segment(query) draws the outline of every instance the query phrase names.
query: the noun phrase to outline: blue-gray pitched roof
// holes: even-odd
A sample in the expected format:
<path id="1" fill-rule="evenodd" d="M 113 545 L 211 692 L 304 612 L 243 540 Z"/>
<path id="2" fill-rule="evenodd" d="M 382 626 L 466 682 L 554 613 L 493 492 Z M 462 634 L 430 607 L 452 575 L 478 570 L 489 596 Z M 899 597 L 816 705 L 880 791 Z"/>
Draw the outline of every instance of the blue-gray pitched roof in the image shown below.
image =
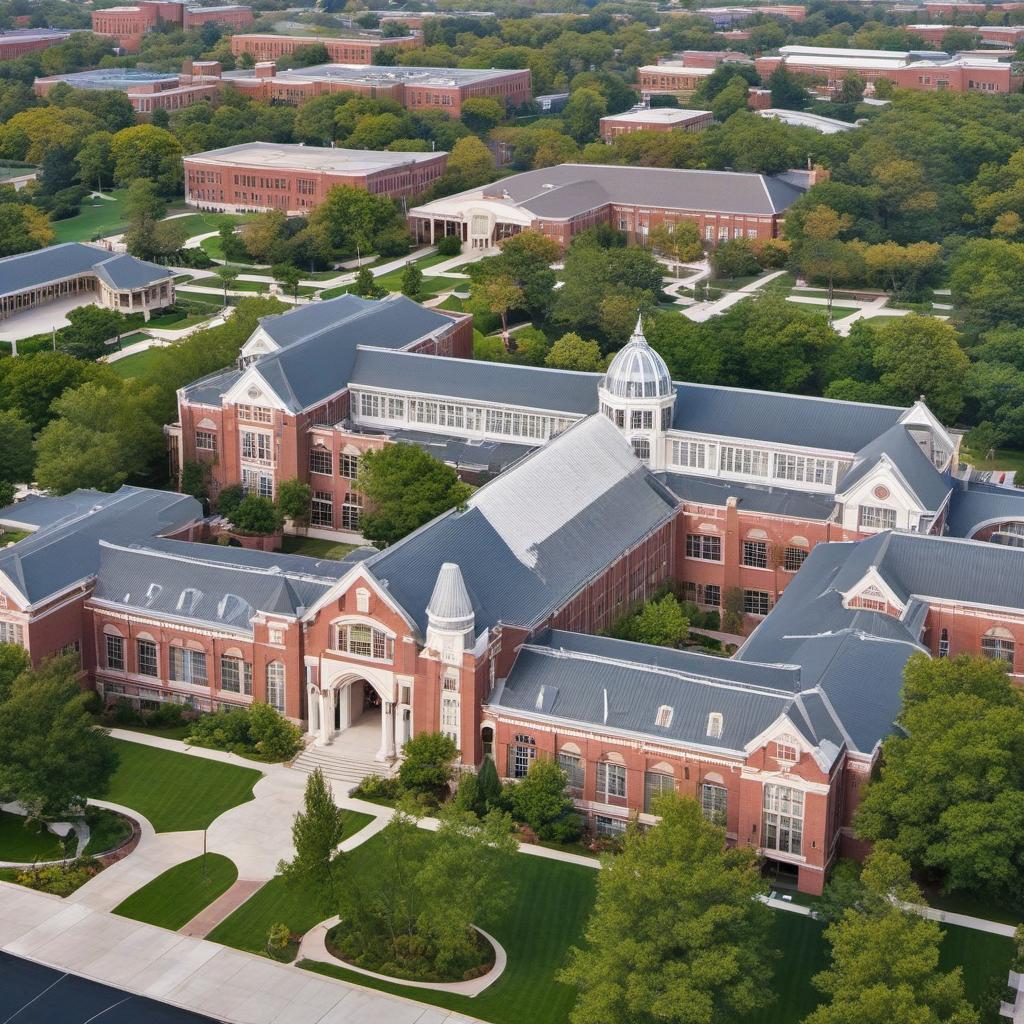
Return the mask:
<path id="1" fill-rule="evenodd" d="M 174 275 L 172 271 L 138 259 L 127 254 L 114 255 L 105 250 L 82 243 L 70 242 L 0 259 L 0 295 L 14 294 L 30 288 L 89 272 L 99 273 L 115 289 L 141 287 Z"/>
<path id="2" fill-rule="evenodd" d="M 319 305 L 315 318 L 301 310 L 263 321 L 262 327 L 273 337 L 285 337 L 284 347 L 257 359 L 253 365 L 268 384 L 292 412 L 298 412 L 322 401 L 350 384 L 358 345 L 368 343 L 386 349 L 403 349 L 453 324 L 451 318 L 401 296 L 393 296 L 354 310 L 348 302 L 334 307 L 335 299 Z M 297 315 L 297 332 L 302 336 L 294 337 L 288 318 Z"/>
<path id="3" fill-rule="evenodd" d="M 351 316 L 375 305 L 372 300 L 352 294 L 344 294 L 332 299 L 297 307 L 284 313 L 262 317 L 259 321 L 261 327 L 281 348 L 307 338 L 312 334 L 344 322 Z"/>
<path id="4" fill-rule="evenodd" d="M 326 594 L 360 557 L 337 562 L 192 543 L 165 541 L 124 546 L 102 541 L 94 596 L 99 600 L 176 619 L 187 619 L 249 632 L 251 619 L 260 611 L 297 617 Z"/>
<path id="5" fill-rule="evenodd" d="M 736 497 L 739 510 L 823 521 L 831 519 L 835 511 L 835 501 L 830 496 L 772 486 L 742 483 L 678 473 L 664 473 L 659 476 L 680 500 L 715 506 L 724 506 L 729 497 Z"/>
<path id="6" fill-rule="evenodd" d="M 423 631 L 426 627 L 425 609 L 443 562 L 459 564 L 475 610 L 477 633 L 500 622 L 531 627 L 559 608 L 591 578 L 672 517 L 677 503 L 669 491 L 634 457 L 628 444 L 605 417 L 593 416 L 577 424 L 474 493 L 464 508 L 451 510 L 368 561 L 366 565 Z"/>
<path id="7" fill-rule="evenodd" d="M 61 498 L 39 499 L 56 503 L 56 509 L 67 511 L 63 516 L 30 509 L 28 514 L 42 524 L 33 535 L 0 552 L 0 572 L 7 576 L 29 604 L 37 604 L 79 582 L 93 578 L 99 564 L 99 541 L 104 540 L 139 540 L 172 531 L 201 517 L 203 509 L 194 498 L 171 492 L 124 486 L 114 494 L 85 491 L 75 492 L 67 502 Z M 19 513 L 17 505 L 0 510 L 0 522 L 16 518 Z M 86 507 L 90 495 L 94 500 Z"/>
<path id="8" fill-rule="evenodd" d="M 1024 492 L 1015 488 L 972 482 L 966 485 L 954 485 L 946 522 L 948 532 L 955 537 L 970 537 L 982 526 L 1002 521 L 1024 521 Z"/>
<path id="9" fill-rule="evenodd" d="M 582 415 L 596 412 L 598 407 L 597 387 L 603 375 L 499 363 L 432 356 L 413 353 L 396 353 L 360 346 L 351 378 L 351 384 L 476 401 L 498 403 Z"/>
<path id="10" fill-rule="evenodd" d="M 409 430 L 390 431 L 388 436 L 397 441 L 403 441 L 417 445 L 439 460 L 462 469 L 484 471 L 493 475 L 502 472 L 534 450 L 535 446 L 493 441 L 472 441 L 462 438 Z"/>
<path id="11" fill-rule="evenodd" d="M 916 442 L 905 425 L 896 424 L 872 440 L 857 452 L 854 464 L 838 483 L 837 492 L 845 493 L 872 470 L 885 456 L 901 475 L 924 508 L 935 512 L 945 503 L 951 489 L 950 474 L 940 472 Z"/>
<path id="12" fill-rule="evenodd" d="M 219 408 L 222 403 L 222 397 L 238 380 L 244 371 L 236 368 L 229 368 L 214 373 L 190 383 L 183 389 L 183 393 L 189 402 L 196 404 L 203 404 Z"/>

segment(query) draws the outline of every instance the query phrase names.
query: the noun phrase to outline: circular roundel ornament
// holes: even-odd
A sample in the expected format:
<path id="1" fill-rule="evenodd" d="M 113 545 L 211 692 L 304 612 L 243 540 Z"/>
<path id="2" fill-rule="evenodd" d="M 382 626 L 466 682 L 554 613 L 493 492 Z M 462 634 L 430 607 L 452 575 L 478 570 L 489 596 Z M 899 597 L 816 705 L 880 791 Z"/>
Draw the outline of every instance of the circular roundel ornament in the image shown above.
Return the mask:
<path id="1" fill-rule="evenodd" d="M 873 489 L 873 494 L 876 499 L 883 501 L 889 498 L 890 492 L 888 488 L 883 485 L 878 485 Z"/>

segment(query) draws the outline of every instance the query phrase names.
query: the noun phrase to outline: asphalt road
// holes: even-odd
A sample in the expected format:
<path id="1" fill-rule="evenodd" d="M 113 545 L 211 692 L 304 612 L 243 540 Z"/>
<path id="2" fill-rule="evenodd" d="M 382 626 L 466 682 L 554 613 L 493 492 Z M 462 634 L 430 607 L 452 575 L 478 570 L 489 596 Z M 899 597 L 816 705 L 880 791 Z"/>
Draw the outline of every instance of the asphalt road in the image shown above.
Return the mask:
<path id="1" fill-rule="evenodd" d="M 47 967 L 0 952 L 0 1024 L 127 1024 L 218 1024 L 213 1018 L 199 1015 Z"/>

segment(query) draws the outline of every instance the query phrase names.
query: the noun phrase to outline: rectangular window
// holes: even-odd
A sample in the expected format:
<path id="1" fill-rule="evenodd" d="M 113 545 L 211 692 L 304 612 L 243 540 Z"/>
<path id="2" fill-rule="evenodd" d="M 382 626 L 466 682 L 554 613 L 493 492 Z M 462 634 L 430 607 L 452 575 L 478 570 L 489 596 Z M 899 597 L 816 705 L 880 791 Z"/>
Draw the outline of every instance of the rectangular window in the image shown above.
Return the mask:
<path id="1" fill-rule="evenodd" d="M 572 790 L 582 790 L 584 786 L 584 768 L 582 760 L 579 756 L 566 753 L 558 753 L 557 758 L 558 763 L 566 773 L 568 788 Z"/>
<path id="2" fill-rule="evenodd" d="M 626 832 L 627 824 L 624 820 L 601 815 L 596 815 L 594 819 L 594 826 L 595 832 L 599 835 L 607 837 L 614 837 L 622 835 Z"/>
<path id="3" fill-rule="evenodd" d="M 196 431 L 196 440 L 195 442 L 197 450 L 216 451 L 216 435 L 208 431 Z"/>
<path id="4" fill-rule="evenodd" d="M 273 458 L 273 451 L 272 438 L 270 434 L 252 431 L 242 431 L 242 458 L 248 460 L 270 462 Z"/>
<path id="5" fill-rule="evenodd" d="M 673 776 L 663 773 L 645 772 L 644 779 L 644 813 L 652 814 L 656 812 L 652 809 L 655 801 L 665 793 L 675 792 L 675 781 Z"/>
<path id="6" fill-rule="evenodd" d="M 358 531 L 361 523 L 362 507 L 362 496 L 355 492 L 347 492 L 342 509 L 342 529 L 353 531 Z"/>
<path id="7" fill-rule="evenodd" d="M 405 412 L 405 400 L 398 398 L 387 398 L 387 414 L 389 419 L 400 419 L 404 418 Z"/>
<path id="8" fill-rule="evenodd" d="M 758 590 L 744 590 L 744 612 L 748 614 L 761 615 L 763 616 L 768 614 L 770 610 L 770 593 Z"/>
<path id="9" fill-rule="evenodd" d="M 458 744 L 459 740 L 459 727 L 460 709 L 459 694 L 448 691 L 444 691 L 441 698 L 441 732 Z"/>
<path id="10" fill-rule="evenodd" d="M 125 669 L 124 646 L 124 642 L 123 637 L 107 634 L 105 638 L 106 660 L 107 669 L 123 671 Z"/>
<path id="11" fill-rule="evenodd" d="M 313 491 L 310 508 L 310 525 L 329 528 L 333 527 L 333 496 L 331 492 L 321 491 Z"/>
<path id="12" fill-rule="evenodd" d="M 724 827 L 727 820 L 727 800 L 728 794 L 726 789 L 716 785 L 702 784 L 700 798 L 702 811 L 705 818 L 715 824 Z"/>
<path id="13" fill-rule="evenodd" d="M 208 685 L 205 653 L 185 649 L 180 647 L 172 646 L 169 650 L 170 676 L 172 681 L 193 685 Z"/>
<path id="14" fill-rule="evenodd" d="M 326 449 L 318 447 L 312 447 L 309 453 L 309 471 L 313 473 L 329 475 L 333 475 L 333 456 L 332 452 Z"/>
<path id="15" fill-rule="evenodd" d="M 896 528 L 897 517 L 895 509 L 870 506 L 860 506 L 860 526 L 867 529 L 892 530 Z"/>
<path id="16" fill-rule="evenodd" d="M 754 476 L 768 476 L 768 452 L 753 449 L 730 446 L 721 446 L 720 467 L 723 472 Z"/>
<path id="17" fill-rule="evenodd" d="M 381 397 L 375 394 L 365 393 L 361 393 L 360 398 L 360 412 L 363 417 L 380 418 L 381 412 Z"/>
<path id="18" fill-rule="evenodd" d="M 23 629 L 20 624 L 11 622 L 0 621 L 0 643 L 23 646 Z"/>
<path id="19" fill-rule="evenodd" d="M 266 681 L 267 703 L 281 714 L 285 712 L 285 671 L 283 663 L 278 661 L 269 663 L 266 668 Z"/>
<path id="20" fill-rule="evenodd" d="M 263 497 L 273 498 L 273 476 L 268 473 L 243 468 L 242 475 L 242 486 L 245 494 L 253 494 Z"/>
<path id="21" fill-rule="evenodd" d="M 774 458 L 774 475 L 778 478 L 789 480 L 819 484 L 831 485 L 833 478 L 834 464 L 831 460 L 780 453 L 775 453 Z"/>
<path id="22" fill-rule="evenodd" d="M 596 775 L 597 787 L 597 800 L 607 802 L 611 799 L 626 799 L 626 770 L 625 766 L 609 762 L 598 762 Z"/>
<path id="23" fill-rule="evenodd" d="M 774 784 L 764 784 L 764 816 L 762 844 L 764 848 L 800 856 L 802 852 L 802 831 L 804 808 L 804 796 L 802 792 L 792 788 Z"/>
<path id="24" fill-rule="evenodd" d="M 690 558 L 720 562 L 722 558 L 721 545 L 721 538 L 717 536 L 698 534 L 688 534 L 686 540 L 686 556 Z"/>
<path id="25" fill-rule="evenodd" d="M 653 411 L 649 410 L 633 410 L 631 413 L 631 420 L 630 425 L 632 430 L 638 430 L 643 429 L 648 430 L 653 429 Z"/>
<path id="26" fill-rule="evenodd" d="M 137 670 L 139 674 L 158 678 L 158 666 L 157 647 L 154 641 L 140 639 L 136 641 L 137 649 Z"/>
<path id="27" fill-rule="evenodd" d="M 339 458 L 339 475 L 344 478 L 349 479 L 354 479 L 358 476 L 359 462 L 359 456 L 351 454 L 342 454 Z"/>
<path id="28" fill-rule="evenodd" d="M 674 465 L 689 468 L 706 469 L 706 454 L 707 446 L 701 443 L 684 441 L 672 441 L 672 461 Z"/>
<path id="29" fill-rule="evenodd" d="M 744 541 L 742 547 L 742 563 L 744 566 L 764 569 L 768 567 L 768 560 L 767 543 L 762 541 Z"/>
<path id="30" fill-rule="evenodd" d="M 509 777 L 516 779 L 525 778 L 536 755 L 536 747 L 531 743 L 520 741 L 509 748 Z"/>
<path id="31" fill-rule="evenodd" d="M 786 547 L 784 552 L 783 567 L 786 572 L 797 572 L 807 558 L 808 552 L 803 548 Z"/>
<path id="32" fill-rule="evenodd" d="M 252 695 L 252 664 L 234 657 L 221 656 L 221 689 L 229 692 Z"/>

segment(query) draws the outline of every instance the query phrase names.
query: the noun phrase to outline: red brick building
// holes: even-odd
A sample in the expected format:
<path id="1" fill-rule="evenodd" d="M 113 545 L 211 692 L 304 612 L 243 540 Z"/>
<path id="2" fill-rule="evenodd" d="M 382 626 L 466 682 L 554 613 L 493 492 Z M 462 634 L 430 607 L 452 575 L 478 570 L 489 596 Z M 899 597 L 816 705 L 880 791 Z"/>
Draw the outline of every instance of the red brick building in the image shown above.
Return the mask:
<path id="1" fill-rule="evenodd" d="M 673 108 L 653 108 L 641 107 L 618 114 L 601 117 L 599 124 L 600 137 L 606 142 L 610 142 L 616 137 L 641 131 L 652 131 L 659 132 L 680 131 L 692 133 L 702 131 L 713 123 L 714 118 L 712 112 L 708 111 Z"/>
<path id="2" fill-rule="evenodd" d="M 44 29 L 20 29 L 14 30 L 0 31 L 0 60 L 13 60 L 27 53 L 38 51 L 63 42 L 72 35 L 72 30 Z"/>
<path id="3" fill-rule="evenodd" d="M 78 651 L 86 677 L 107 697 L 149 706 L 171 699 L 201 709 L 265 701 L 305 725 L 314 746 L 304 757 L 330 765 L 351 756 L 351 737 L 373 734 L 375 750 L 364 769 L 390 764 L 410 735 L 437 730 L 452 736 L 468 769 L 491 756 L 503 777 L 520 778 L 540 756 L 559 759 L 580 812 L 601 835 L 621 832 L 632 817 L 651 823 L 654 799 L 667 790 L 695 797 L 733 844 L 754 846 L 775 875 L 817 893 L 835 856 L 860 852 L 848 828 L 861 792 L 899 710 L 902 667 L 915 650 L 942 657 L 965 652 L 996 658 L 1021 675 L 1016 646 L 1024 641 L 1024 552 L 1011 545 L 941 537 L 946 530 L 1024 537 L 1024 499 L 1013 490 L 952 480 L 957 444 L 921 403 L 905 409 L 674 383 L 639 329 L 602 376 L 451 358 L 468 350 L 468 323 L 396 298 L 375 304 L 348 296 L 265 319 L 243 349 L 237 367 L 183 388 L 174 440 L 179 459 L 208 461 L 214 482 L 243 480 L 249 489 L 272 496 L 276 480 L 298 476 L 312 484 L 311 531 L 337 529 L 337 494 L 351 494 L 360 450 L 400 441 L 473 458 L 495 476 L 466 501 L 382 552 L 355 551 L 338 562 L 200 543 L 218 528 L 190 497 L 138 489 L 31 499 L 0 512 L 0 524 L 38 533 L 0 552 L 0 641 L 24 645 L 34 660 Z M 728 602 L 721 588 L 740 590 L 750 635 L 730 660 L 594 636 L 670 581 L 707 608 Z"/>
<path id="4" fill-rule="evenodd" d="M 256 61 L 275 61 L 282 57 L 292 55 L 298 48 L 313 45 L 323 45 L 327 51 L 328 59 L 331 63 L 369 65 L 373 64 L 376 53 L 385 49 L 403 49 L 420 45 L 422 40 L 416 36 L 387 37 L 373 36 L 336 38 L 315 36 L 295 36 L 253 33 L 254 34 L 234 34 L 230 39 L 231 51 L 236 57 L 247 53 Z"/>
<path id="5" fill-rule="evenodd" d="M 220 62 L 185 61 L 185 68 L 181 74 L 148 71 L 136 68 L 93 69 L 88 71 L 36 78 L 33 87 L 35 94 L 44 98 L 56 83 L 65 83 L 74 88 L 86 90 L 114 90 L 124 92 L 140 120 L 146 120 L 155 110 L 162 109 L 170 111 L 186 108 L 199 101 L 211 102 L 222 90 Z"/>
<path id="6" fill-rule="evenodd" d="M 447 154 L 443 152 L 428 153 L 355 150 L 255 142 L 189 155 L 184 158 L 186 203 L 201 209 L 231 212 L 282 210 L 291 215 L 304 214 L 324 200 L 330 188 L 343 184 L 394 198 L 419 196 L 444 174 L 447 164 Z"/>
<path id="7" fill-rule="evenodd" d="M 715 66 L 704 63 L 697 65 L 680 64 L 667 62 L 638 67 L 637 79 L 642 99 L 646 100 L 653 95 L 672 95 L 684 99 L 689 98 L 699 87 L 705 78 L 714 73 Z"/>
<path id="8" fill-rule="evenodd" d="M 650 168 L 604 165 L 564 164 L 500 179 L 500 181 L 409 209 L 410 229 L 419 241 L 432 244 L 440 236 L 456 234 L 469 249 L 489 249 L 522 230 L 539 231 L 567 247 L 575 235 L 597 224 L 608 224 L 626 233 L 631 241 L 644 242 L 654 226 L 689 221 L 696 224 L 703 240 L 712 244 L 732 238 L 772 238 L 778 235 L 786 210 L 809 186 L 809 179 L 718 171 Z"/>
<path id="9" fill-rule="evenodd" d="M 210 22 L 230 31 L 238 31 L 253 25 L 252 9 L 246 6 L 234 4 L 203 7 L 189 5 L 182 0 L 138 0 L 134 5 L 93 11 L 92 27 L 93 33 L 115 37 L 117 46 L 129 52 L 138 51 L 144 35 L 162 25 L 174 25 L 188 32 Z"/>
<path id="10" fill-rule="evenodd" d="M 260 62 L 254 69 L 226 72 L 222 79 L 248 96 L 270 102 L 299 103 L 316 96 L 339 92 L 348 92 L 373 98 L 390 99 L 413 111 L 440 110 L 452 117 L 460 116 L 462 103 L 469 98 L 484 97 L 495 99 L 511 109 L 532 99 L 531 72 L 527 70 L 357 66 L 333 64 L 279 71 L 273 61 Z"/>

